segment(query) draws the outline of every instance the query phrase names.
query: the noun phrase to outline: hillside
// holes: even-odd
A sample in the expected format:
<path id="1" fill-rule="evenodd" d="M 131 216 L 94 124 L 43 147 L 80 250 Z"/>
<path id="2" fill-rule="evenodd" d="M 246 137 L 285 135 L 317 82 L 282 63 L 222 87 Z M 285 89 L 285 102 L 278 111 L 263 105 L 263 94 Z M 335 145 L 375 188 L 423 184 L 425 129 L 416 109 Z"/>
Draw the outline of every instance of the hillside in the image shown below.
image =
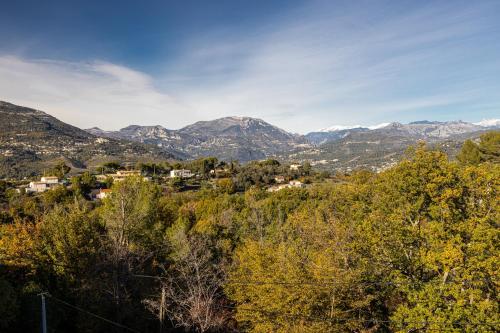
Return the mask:
<path id="1" fill-rule="evenodd" d="M 484 130 L 498 129 L 498 122 L 470 123 L 460 121 L 442 122 L 420 121 L 407 124 L 391 123 L 383 126 L 347 128 L 343 126 L 334 126 L 326 130 L 300 135 L 289 133 L 262 120 L 248 117 L 227 117 L 209 121 L 201 121 L 177 130 L 171 130 L 159 125 L 153 126 L 130 125 L 118 131 L 104 131 L 96 127 L 85 130 L 66 124 L 44 112 L 0 101 L 0 177 L 27 176 L 49 167 L 54 161 L 62 158 L 76 168 L 85 168 L 113 158 L 131 162 L 143 159 L 190 159 L 211 156 L 224 160 L 237 160 L 244 162 L 269 158 L 276 158 L 283 161 L 307 161 L 325 170 L 351 170 L 357 168 L 368 168 L 376 170 L 390 166 L 398 161 L 408 146 L 413 145 L 422 140 L 441 148 L 453 156 L 465 138 L 477 138 Z"/>
<path id="2" fill-rule="evenodd" d="M 209 156 L 214 156 L 226 160 L 238 160 L 243 162 L 271 157 L 278 157 L 285 158 L 287 153 L 299 148 L 309 147 L 307 140 L 301 136 L 289 133 L 259 119 L 244 117 L 226 117 L 210 121 L 201 121 L 177 130 L 170 130 L 160 126 L 144 126 L 132 125 L 119 130 L 107 132 L 94 128 L 87 130 L 87 132 L 113 138 L 118 138 L 151 144 L 166 149 L 171 149 L 185 154 L 194 158 Z"/>
<path id="3" fill-rule="evenodd" d="M 40 332 L 40 293 L 45 291 L 47 319 L 52 332 L 184 332 L 188 333 L 299 332 L 385 333 L 408 332 L 497 332 L 500 305 L 496 300 L 500 248 L 498 223 L 500 211 L 500 135 L 484 135 L 478 145 L 465 148 L 462 163 L 455 164 L 442 152 L 419 147 L 403 162 L 380 173 L 364 172 L 328 176 L 316 170 L 294 170 L 270 161 L 234 165 L 220 179 L 216 173 L 203 180 L 208 186 L 186 190 L 181 181 L 157 177 L 153 182 L 130 176 L 111 185 L 104 200 L 91 202 L 91 195 L 101 184 L 83 186 L 75 178 L 69 188 L 58 187 L 46 192 L 8 195 L 13 185 L 0 181 L 0 283 L 2 312 L 0 327 L 1 333 Z M 293 182 L 277 186 L 273 183 L 280 177 Z M 156 314 L 163 305 L 166 310 L 164 320 Z"/>
<path id="4" fill-rule="evenodd" d="M 481 131 L 487 129 L 492 129 L 500 127 L 498 123 L 494 121 L 486 122 L 481 122 L 476 124 L 460 121 L 439 122 L 435 121 L 425 121 L 417 121 L 406 124 L 396 122 L 385 124 L 381 127 L 369 128 L 360 126 L 349 128 L 341 128 L 344 126 L 338 126 L 331 130 L 329 129 L 313 132 L 306 134 L 306 138 L 311 142 L 317 145 L 330 142 L 336 141 L 344 138 L 351 134 L 360 133 L 369 133 L 397 137 L 401 137 L 424 140 L 428 140 L 432 141 L 445 139 L 459 135 Z"/>
<path id="5" fill-rule="evenodd" d="M 326 169 L 335 170 L 347 170 L 359 167 L 377 169 L 391 165 L 399 159 L 407 147 L 421 140 L 442 147 L 451 154 L 459 148 L 463 139 L 478 136 L 482 131 L 497 128 L 497 123 L 474 124 L 461 121 L 442 122 L 420 121 L 404 124 L 396 122 L 379 126 L 350 128 L 343 126 L 334 126 L 326 130 L 300 135 L 289 133 L 262 120 L 248 117 L 226 117 L 210 121 L 200 121 L 177 130 L 167 129 L 160 125 L 152 126 L 130 125 L 118 131 L 104 131 L 97 128 L 87 129 L 89 133 L 110 138 L 130 140 L 154 145 L 162 149 L 168 149 L 189 158 L 212 156 L 225 160 L 238 160 L 244 162 L 272 157 L 287 161 L 309 161 Z"/>
<path id="6" fill-rule="evenodd" d="M 5 102 L 0 102 L 0 178 L 28 176 L 50 166 L 54 161 L 63 159 L 77 168 L 85 168 L 90 162 L 112 158 L 123 159 L 135 159 L 142 157 L 160 158 L 164 159 L 175 157 L 171 152 L 155 147 L 133 142 L 116 139 L 99 137 L 73 126 L 67 124 L 41 111 L 19 106 Z"/>
<path id="7" fill-rule="evenodd" d="M 416 144 L 420 141 L 424 141 L 433 146 L 443 150 L 453 156 L 459 149 L 465 138 L 476 138 L 485 131 L 498 128 L 494 126 L 482 126 L 460 121 L 440 122 L 419 121 L 407 124 L 391 123 L 381 128 L 371 129 L 361 127 L 331 131 L 309 133 L 305 136 L 312 142 L 316 144 L 316 148 L 296 153 L 293 157 L 298 160 L 310 160 L 314 164 L 329 169 L 351 170 L 357 168 L 367 168 L 378 170 L 395 164 L 401 158 L 408 146 Z"/>

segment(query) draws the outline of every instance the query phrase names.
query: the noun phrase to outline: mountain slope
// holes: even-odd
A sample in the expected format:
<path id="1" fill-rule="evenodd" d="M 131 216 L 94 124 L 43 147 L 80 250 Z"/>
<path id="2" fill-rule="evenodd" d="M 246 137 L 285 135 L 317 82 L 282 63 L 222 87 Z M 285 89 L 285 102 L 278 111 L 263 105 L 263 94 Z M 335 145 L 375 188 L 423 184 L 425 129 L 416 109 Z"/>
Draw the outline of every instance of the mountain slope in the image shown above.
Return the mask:
<path id="1" fill-rule="evenodd" d="M 385 126 L 364 127 L 342 128 L 345 126 L 332 126 L 330 130 L 320 130 L 322 131 L 307 133 L 306 138 L 315 144 L 321 144 L 342 139 L 353 133 L 367 133 L 407 138 L 427 140 L 440 140 L 463 134 L 477 132 L 485 129 L 498 127 L 498 123 L 495 120 L 491 121 L 486 121 L 474 124 L 461 121 L 440 122 L 434 121 L 425 121 L 418 121 L 407 124 L 403 124 L 396 122 L 385 124 Z"/>
<path id="2" fill-rule="evenodd" d="M 390 135 L 400 135 L 420 139 L 444 139 L 463 134 L 479 131 L 485 129 L 481 126 L 461 121 L 442 122 L 420 121 L 416 122 L 412 122 L 408 124 L 392 123 L 385 127 L 374 130 L 374 132 Z"/>
<path id="3" fill-rule="evenodd" d="M 307 146 L 308 144 L 304 137 L 292 134 L 267 123 L 264 120 L 247 117 L 226 117 L 210 121 L 201 121 L 180 129 L 179 133 L 198 138 L 201 142 L 197 147 L 189 144 L 186 148 L 192 155 L 199 156 L 212 155 L 220 156 L 226 159 L 237 159 L 243 161 L 266 158 L 272 156 L 278 157 L 300 147 Z"/>
<path id="4" fill-rule="evenodd" d="M 304 137 L 286 132 L 259 119 L 244 117 L 226 117 L 210 121 L 201 121 L 185 127 L 179 130 L 170 130 L 160 126 L 145 126 L 131 125 L 114 132 L 106 132 L 95 128 L 87 130 L 88 132 L 114 138 L 119 138 L 152 144 L 162 148 L 166 148 L 183 153 L 194 158 L 209 156 L 215 156 L 221 159 L 247 161 L 266 158 L 272 156 L 280 156 L 295 149 L 308 145 Z"/>
<path id="5" fill-rule="evenodd" d="M 224 160 L 238 160 L 243 162 L 271 157 L 291 161 L 309 161 L 324 168 L 340 170 L 361 167 L 377 169 L 391 164 L 398 160 L 408 146 L 423 140 L 455 152 L 464 139 L 477 136 L 483 131 L 498 128 L 498 120 L 489 120 L 474 124 L 460 121 L 444 122 L 420 121 L 407 124 L 393 123 L 378 126 L 349 128 L 337 126 L 318 132 L 313 132 L 303 136 L 289 133 L 259 119 L 244 117 L 227 117 L 209 121 L 201 121 L 177 130 L 172 130 L 159 126 L 147 126 L 131 125 L 118 131 L 104 131 L 95 127 L 85 131 L 65 123 L 41 111 L 0 102 L 0 177 L 10 174 L 28 175 L 47 166 L 48 162 L 61 158 L 82 167 L 95 164 L 100 160 L 112 158 L 127 161 L 142 159 L 191 158 L 214 156 Z"/>
<path id="6" fill-rule="evenodd" d="M 456 153 L 465 139 L 478 137 L 482 132 L 496 128 L 490 126 L 486 127 L 460 121 L 442 122 L 419 121 L 407 124 L 393 123 L 383 127 L 371 130 L 367 128 L 358 128 L 325 132 L 314 132 L 307 135 L 308 139 L 317 144 L 315 148 L 297 153 L 293 157 L 298 160 L 308 160 L 315 164 L 321 165 L 325 168 L 341 170 L 348 170 L 361 167 L 365 168 L 378 169 L 390 166 L 399 160 L 408 146 L 414 145 L 421 141 L 425 141 L 430 144 L 446 151 L 452 155 Z"/>
<path id="7" fill-rule="evenodd" d="M 346 137 L 352 133 L 361 132 L 366 132 L 370 130 L 368 128 L 360 127 L 355 127 L 353 128 L 343 129 L 339 129 L 324 131 L 312 132 L 305 135 L 306 139 L 312 143 L 316 145 L 320 145 L 326 143 L 336 141 Z"/>
<path id="8" fill-rule="evenodd" d="M 11 176 L 26 176 L 37 172 L 41 168 L 47 168 L 51 161 L 62 159 L 72 161 L 73 166 L 84 167 L 90 161 L 99 159 L 114 158 L 127 159 L 140 157 L 171 158 L 175 156 L 164 150 L 142 144 L 116 139 L 99 137 L 73 126 L 67 124 L 41 111 L 19 106 L 5 102 L 0 102 L 0 177 Z"/>
<path id="9" fill-rule="evenodd" d="M 154 126 L 148 126 L 130 125 L 117 131 L 104 131 L 96 127 L 88 129 L 86 131 L 97 136 L 133 141 L 156 146 L 160 149 L 168 151 L 181 158 L 188 158 L 191 156 L 182 151 L 182 146 L 188 144 L 196 144 L 199 142 L 196 138 L 192 138 L 187 135 L 182 135 L 176 131 L 170 130 L 158 125 Z"/>

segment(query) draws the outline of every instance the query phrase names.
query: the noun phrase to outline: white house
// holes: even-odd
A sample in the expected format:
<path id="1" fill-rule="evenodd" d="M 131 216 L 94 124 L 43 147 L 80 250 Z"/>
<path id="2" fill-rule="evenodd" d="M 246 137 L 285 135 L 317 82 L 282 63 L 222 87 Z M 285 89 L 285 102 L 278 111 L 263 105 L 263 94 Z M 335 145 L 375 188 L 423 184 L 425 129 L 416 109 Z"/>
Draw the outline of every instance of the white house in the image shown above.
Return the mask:
<path id="1" fill-rule="evenodd" d="M 41 177 L 41 182 L 43 182 L 47 184 L 58 184 L 59 182 L 59 181 L 58 177 L 54 176 L 43 176 L 45 177 Z"/>
<path id="2" fill-rule="evenodd" d="M 280 175 L 278 177 L 277 175 L 274 179 L 276 183 L 284 183 L 285 181 L 285 177 Z"/>
<path id="3" fill-rule="evenodd" d="M 26 192 L 32 192 L 39 193 L 44 192 L 49 189 L 49 187 L 47 183 L 43 182 L 39 181 L 41 182 L 30 182 L 28 188 L 26 188 Z"/>
<path id="4" fill-rule="evenodd" d="M 178 169 L 176 170 L 171 170 L 170 173 L 170 177 L 173 178 L 189 178 L 195 175 L 189 170 L 185 169 Z"/>
<path id="5" fill-rule="evenodd" d="M 98 193 L 97 193 L 95 197 L 97 198 L 95 199 L 103 199 L 110 195 L 111 191 L 111 189 L 100 189 Z"/>
<path id="6" fill-rule="evenodd" d="M 291 164 L 290 166 L 290 170 L 294 170 L 297 171 L 301 169 L 302 167 L 302 165 L 300 164 Z"/>
<path id="7" fill-rule="evenodd" d="M 135 177 L 141 176 L 141 172 L 137 170 L 119 170 L 114 174 L 107 174 L 106 176 L 111 178 L 116 182 L 122 181 L 128 177 L 132 177 L 137 176 Z M 143 180 L 148 181 L 151 179 L 148 177 L 143 177 Z"/>
<path id="8" fill-rule="evenodd" d="M 293 187 L 302 188 L 306 186 L 301 182 L 297 180 L 291 180 L 289 183 L 290 186 Z"/>
<path id="9" fill-rule="evenodd" d="M 58 177 L 52 176 L 44 176 L 43 178 L 42 176 L 40 181 L 36 181 L 30 182 L 28 187 L 26 188 L 26 192 L 32 192 L 39 193 L 44 192 L 57 185 L 60 184 L 59 181 Z"/>
<path id="10" fill-rule="evenodd" d="M 283 189 L 292 188 L 304 188 L 305 186 L 306 185 L 297 180 L 293 180 L 286 184 L 282 184 L 274 186 L 271 187 L 266 190 L 269 192 L 274 192 L 279 191 Z"/>

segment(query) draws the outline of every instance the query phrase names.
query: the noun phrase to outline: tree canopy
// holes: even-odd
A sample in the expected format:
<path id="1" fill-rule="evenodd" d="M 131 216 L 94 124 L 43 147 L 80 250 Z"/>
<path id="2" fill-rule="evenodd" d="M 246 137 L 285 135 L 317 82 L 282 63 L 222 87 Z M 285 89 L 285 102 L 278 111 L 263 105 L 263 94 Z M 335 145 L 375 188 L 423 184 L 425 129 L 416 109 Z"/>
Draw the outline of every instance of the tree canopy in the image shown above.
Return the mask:
<path id="1" fill-rule="evenodd" d="M 260 184 L 272 184 L 277 173 L 293 173 L 276 161 L 254 162 L 244 166 L 223 164 L 211 159 L 192 162 L 206 175 L 216 167 L 231 175 L 216 179 L 215 186 L 193 191 L 164 193 L 159 186 L 140 177 L 129 177 L 112 185 L 110 195 L 100 201 L 89 201 L 86 186 L 95 180 L 89 175 L 81 175 L 74 187 L 57 189 L 38 195 L 9 192 L 7 183 L 0 186 L 3 218 L 0 227 L 0 330 L 8 332 L 38 331 L 38 293 L 48 290 L 49 326 L 51 332 L 98 332 L 123 331 L 123 325 L 135 331 L 257 332 L 497 332 L 500 324 L 499 290 L 500 236 L 500 174 L 498 133 L 482 135 L 478 144 L 467 140 L 457 161 L 451 161 L 446 154 L 421 145 L 409 150 L 405 158 L 395 166 L 379 173 L 360 171 L 302 188 L 291 188 L 269 193 Z M 107 322 L 56 301 L 60 300 L 104 318 Z M 308 178 L 309 167 L 299 175 Z"/>

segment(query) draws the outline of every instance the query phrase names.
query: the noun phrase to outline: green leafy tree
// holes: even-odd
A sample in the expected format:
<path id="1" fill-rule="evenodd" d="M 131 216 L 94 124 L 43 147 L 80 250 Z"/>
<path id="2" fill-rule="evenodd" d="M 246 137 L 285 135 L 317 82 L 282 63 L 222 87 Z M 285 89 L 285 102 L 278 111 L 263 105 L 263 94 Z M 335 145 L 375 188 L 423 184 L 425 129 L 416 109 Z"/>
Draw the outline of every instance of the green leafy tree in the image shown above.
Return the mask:
<path id="1" fill-rule="evenodd" d="M 110 161 L 112 162 L 107 162 L 105 163 L 99 168 L 102 173 L 107 172 L 115 172 L 121 168 L 121 164 L 118 162 Z"/>
<path id="2" fill-rule="evenodd" d="M 481 135 L 480 140 L 479 148 L 482 153 L 482 158 L 484 161 L 488 161 L 496 163 L 500 163 L 500 131 L 491 131 Z"/>
<path id="3" fill-rule="evenodd" d="M 65 178 L 63 177 L 67 174 L 71 171 L 71 167 L 68 166 L 64 163 L 66 162 L 60 162 L 52 168 L 48 173 L 50 174 L 48 175 L 56 176 L 60 179 Z"/>
<path id="4" fill-rule="evenodd" d="M 96 182 L 96 177 L 89 172 L 86 172 L 81 175 L 72 177 L 71 182 L 73 191 L 74 191 L 83 195 L 85 195 L 89 193 L 92 189 L 96 187 L 97 181 Z"/>
<path id="5" fill-rule="evenodd" d="M 228 178 L 224 178 L 223 179 L 219 179 L 216 183 L 217 187 L 221 192 L 231 194 L 235 192 L 236 188 L 236 187 L 232 179 Z"/>
<path id="6" fill-rule="evenodd" d="M 37 242 L 38 259 L 48 267 L 52 267 L 56 275 L 64 276 L 67 281 L 82 283 L 90 276 L 84 276 L 84 272 L 88 272 L 92 270 L 101 247 L 101 237 L 103 230 L 102 226 L 99 222 L 96 215 L 91 212 L 89 207 L 83 202 L 73 201 L 75 202 L 65 205 L 57 205 L 44 216 L 40 227 L 39 238 Z"/>
<path id="7" fill-rule="evenodd" d="M 479 164 L 482 160 L 482 154 L 480 150 L 478 145 L 476 144 L 471 140 L 466 140 L 464 143 L 460 152 L 457 156 L 457 159 L 462 163 L 467 164 L 471 164 L 475 165 Z"/>

